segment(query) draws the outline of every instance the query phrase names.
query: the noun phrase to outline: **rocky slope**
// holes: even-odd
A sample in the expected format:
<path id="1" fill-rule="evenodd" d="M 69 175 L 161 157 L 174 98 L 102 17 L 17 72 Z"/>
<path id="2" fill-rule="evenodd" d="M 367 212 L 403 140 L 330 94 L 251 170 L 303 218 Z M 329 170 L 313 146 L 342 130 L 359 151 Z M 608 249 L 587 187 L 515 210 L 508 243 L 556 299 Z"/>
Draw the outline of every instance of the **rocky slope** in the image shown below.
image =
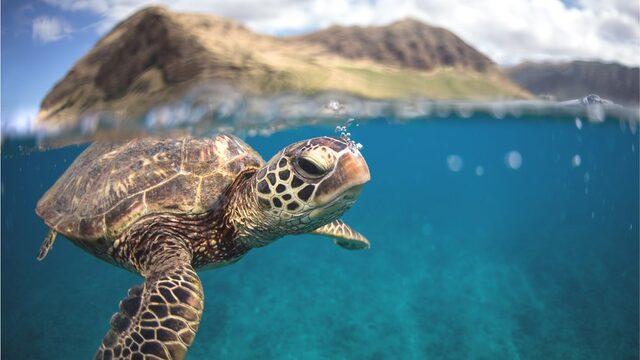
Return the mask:
<path id="1" fill-rule="evenodd" d="M 620 104 L 629 105 L 637 105 L 640 101 L 640 69 L 636 67 L 630 67 L 613 63 L 604 63 L 593 61 L 574 61 L 566 63 L 534 63 L 528 62 L 509 68 L 505 69 L 506 74 L 514 81 L 536 95 L 551 95 L 560 100 L 579 98 L 589 94 L 595 94 Z"/>
<path id="2" fill-rule="evenodd" d="M 151 7 L 141 10 L 119 24 L 98 42 L 51 90 L 42 102 L 38 120 L 40 124 L 75 125 L 81 116 L 102 113 L 115 114 L 122 119 L 143 114 L 153 106 L 178 99 L 191 89 L 204 84 L 226 84 L 249 94 L 270 94 L 282 92 L 313 93 L 324 91 L 340 91 L 364 97 L 382 99 L 414 96 L 438 99 L 473 99 L 526 98 L 530 95 L 505 77 L 490 60 L 445 30 L 430 27 L 412 20 L 395 23 L 387 27 L 362 29 L 352 28 L 355 34 L 369 34 L 365 36 L 337 36 L 338 40 L 350 38 L 344 45 L 331 45 L 333 28 L 303 37 L 283 38 L 256 34 L 234 21 L 210 15 L 173 12 L 161 7 Z M 359 51 L 342 50 L 347 44 L 357 44 Z M 340 33 L 347 34 L 350 29 L 340 28 Z"/>
<path id="3" fill-rule="evenodd" d="M 405 19 L 386 26 L 376 27 L 353 27 L 336 26 L 292 39 L 294 41 L 305 43 L 315 43 L 321 45 L 328 51 L 350 59 L 367 59 L 379 63 L 421 70 L 430 70 L 442 67 L 451 67 L 464 68 L 482 72 L 493 69 L 495 65 L 489 58 L 466 43 L 453 33 L 443 28 L 433 27 L 413 19 Z"/>

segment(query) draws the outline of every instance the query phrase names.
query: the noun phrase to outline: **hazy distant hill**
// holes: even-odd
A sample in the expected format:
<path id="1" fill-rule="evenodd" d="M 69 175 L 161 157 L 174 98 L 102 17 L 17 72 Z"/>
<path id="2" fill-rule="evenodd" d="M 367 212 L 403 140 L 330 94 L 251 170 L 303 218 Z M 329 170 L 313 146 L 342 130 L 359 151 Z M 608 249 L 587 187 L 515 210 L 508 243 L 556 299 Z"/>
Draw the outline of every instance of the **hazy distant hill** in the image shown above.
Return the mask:
<path id="1" fill-rule="evenodd" d="M 329 51 L 350 59 L 367 59 L 384 64 L 423 70 L 429 70 L 440 67 L 455 67 L 472 69 L 481 72 L 492 69 L 496 66 L 489 58 L 466 43 L 453 33 L 443 28 L 433 27 L 413 19 L 405 19 L 383 27 L 335 26 L 303 36 L 293 38 L 294 41 L 299 41 L 320 44 Z"/>
<path id="2" fill-rule="evenodd" d="M 532 63 L 528 62 L 506 69 L 506 74 L 513 80 L 534 94 L 547 94 L 555 96 L 560 100 L 579 98 L 592 93 L 621 104 L 638 104 L 640 100 L 640 69 L 636 67 L 630 67 L 613 63 L 604 63 L 592 61 L 574 61 L 567 63 Z"/>
<path id="3" fill-rule="evenodd" d="M 134 14 L 119 24 L 93 47 L 46 96 L 42 103 L 38 119 L 41 123 L 69 125 L 78 121 L 79 115 L 100 112 L 117 112 L 119 117 L 137 116 L 148 110 L 151 106 L 173 100 L 196 85 L 214 83 L 226 83 L 248 93 L 261 94 L 288 91 L 311 93 L 328 90 L 336 90 L 371 98 L 394 98 L 417 96 L 438 99 L 471 99 L 528 98 L 530 94 L 511 82 L 484 56 L 447 31 L 429 27 L 416 21 L 402 21 L 383 28 L 368 28 L 369 37 L 349 40 L 363 51 L 361 55 L 334 53 L 318 42 L 312 33 L 306 42 L 303 37 L 281 38 L 256 34 L 234 21 L 210 15 L 173 12 L 161 7 L 149 7 Z M 326 32 L 320 32 L 317 38 L 330 38 Z M 379 58 L 376 49 L 383 49 Z M 406 44 L 400 41 L 406 35 Z"/>

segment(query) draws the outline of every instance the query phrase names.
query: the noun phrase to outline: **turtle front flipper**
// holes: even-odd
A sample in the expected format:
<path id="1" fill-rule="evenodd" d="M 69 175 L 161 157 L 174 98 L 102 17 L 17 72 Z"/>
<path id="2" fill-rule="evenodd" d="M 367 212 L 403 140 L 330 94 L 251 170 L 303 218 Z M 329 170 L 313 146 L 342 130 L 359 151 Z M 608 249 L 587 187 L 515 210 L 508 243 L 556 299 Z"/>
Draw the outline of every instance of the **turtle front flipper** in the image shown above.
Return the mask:
<path id="1" fill-rule="evenodd" d="M 153 250 L 155 254 L 144 254 L 142 263 L 149 263 L 142 272 L 146 279 L 144 284 L 130 289 L 126 298 L 120 302 L 120 310 L 111 317 L 111 327 L 93 359 L 183 359 L 196 334 L 202 314 L 204 298 L 199 278 L 190 264 L 191 256 L 187 250 L 166 242 L 160 241 L 147 247 Z"/>
<path id="2" fill-rule="evenodd" d="M 370 249 L 370 242 L 361 234 L 353 229 L 341 220 L 338 219 L 328 224 L 318 228 L 311 232 L 311 234 L 322 235 L 331 237 L 334 239 L 334 243 L 346 249 L 353 250 Z"/>

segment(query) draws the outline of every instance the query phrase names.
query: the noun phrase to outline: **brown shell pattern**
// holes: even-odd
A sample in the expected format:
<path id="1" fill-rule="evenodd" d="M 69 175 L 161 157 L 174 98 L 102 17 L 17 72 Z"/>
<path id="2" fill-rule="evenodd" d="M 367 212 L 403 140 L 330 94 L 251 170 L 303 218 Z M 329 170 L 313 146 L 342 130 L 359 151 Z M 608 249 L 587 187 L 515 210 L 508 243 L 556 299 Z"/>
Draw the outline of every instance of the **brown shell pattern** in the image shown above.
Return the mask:
<path id="1" fill-rule="evenodd" d="M 115 239 L 131 224 L 144 215 L 163 212 L 182 213 L 196 213 L 203 212 L 215 206 L 226 187 L 232 183 L 238 173 L 249 167 L 259 167 L 265 164 L 262 158 L 242 140 L 230 135 L 219 135 L 212 138 L 152 139 L 138 139 L 122 144 L 97 142 L 88 147 L 44 195 L 37 204 L 36 212 L 51 227 L 62 234 L 71 238 L 84 240 Z"/>

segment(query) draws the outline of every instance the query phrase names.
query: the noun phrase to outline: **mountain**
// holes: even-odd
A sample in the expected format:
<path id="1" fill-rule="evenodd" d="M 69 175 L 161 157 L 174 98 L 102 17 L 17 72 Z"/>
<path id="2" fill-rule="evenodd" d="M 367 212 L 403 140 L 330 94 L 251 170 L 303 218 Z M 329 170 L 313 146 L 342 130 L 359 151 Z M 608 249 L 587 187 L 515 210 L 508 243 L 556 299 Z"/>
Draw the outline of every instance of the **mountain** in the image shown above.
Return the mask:
<path id="1" fill-rule="evenodd" d="M 81 116 L 102 113 L 116 114 L 119 119 L 142 115 L 153 106 L 178 99 L 191 89 L 204 84 L 227 84 L 248 94 L 271 94 L 283 92 L 310 94 L 325 91 L 339 91 L 373 99 L 386 99 L 416 96 L 437 99 L 472 99 L 527 98 L 530 94 L 508 80 L 490 60 L 445 30 L 430 27 L 413 20 L 395 23 L 387 27 L 362 29 L 350 28 L 356 33 L 363 31 L 370 35 L 356 41 L 352 35 L 349 42 L 358 44 L 362 52 L 350 54 L 327 50 L 320 39 L 329 37 L 328 33 L 322 32 L 305 37 L 283 38 L 256 34 L 234 21 L 211 15 L 173 12 L 163 7 L 148 7 L 127 18 L 96 43 L 49 92 L 42 102 L 38 118 L 39 124 L 76 125 Z M 409 39 L 394 48 L 393 42 L 399 40 L 405 33 Z M 365 51 L 365 49 L 381 49 L 381 55 L 376 57 L 377 50 Z M 349 28 L 340 28 L 346 34 Z"/>
<path id="2" fill-rule="evenodd" d="M 381 27 L 335 26 L 306 35 L 293 38 L 292 40 L 305 43 L 315 43 L 321 45 L 328 51 L 350 59 L 367 59 L 378 63 L 421 70 L 430 70 L 441 67 L 453 67 L 464 68 L 482 72 L 492 69 L 496 66 L 492 60 L 469 45 L 453 33 L 443 28 L 433 27 L 413 19 L 406 19 Z"/>
<path id="3" fill-rule="evenodd" d="M 560 100 L 579 98 L 589 94 L 595 94 L 620 104 L 631 105 L 637 105 L 640 101 L 640 69 L 636 67 L 630 67 L 614 63 L 604 63 L 593 61 L 575 61 L 564 63 L 536 63 L 526 62 L 504 70 L 511 79 L 534 94 L 542 94 L 554 96 Z"/>

